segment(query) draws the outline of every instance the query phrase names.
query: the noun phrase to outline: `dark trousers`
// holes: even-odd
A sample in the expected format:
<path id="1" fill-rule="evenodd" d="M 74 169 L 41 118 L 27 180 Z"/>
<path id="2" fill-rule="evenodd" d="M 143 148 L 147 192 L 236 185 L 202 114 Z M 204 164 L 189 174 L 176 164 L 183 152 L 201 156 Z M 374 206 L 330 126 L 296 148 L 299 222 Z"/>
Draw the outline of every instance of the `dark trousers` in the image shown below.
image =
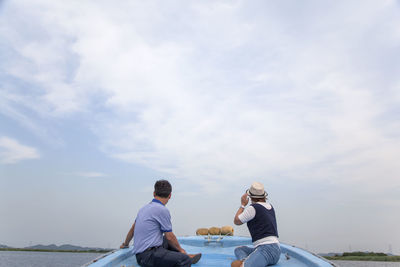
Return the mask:
<path id="1" fill-rule="evenodd" d="M 174 247 L 168 244 L 168 242 L 164 236 L 163 245 L 159 247 L 152 248 L 141 253 L 136 254 L 136 258 L 139 265 L 143 267 L 187 267 L 191 266 L 191 260 L 188 255 L 184 254 L 180 252 Z"/>

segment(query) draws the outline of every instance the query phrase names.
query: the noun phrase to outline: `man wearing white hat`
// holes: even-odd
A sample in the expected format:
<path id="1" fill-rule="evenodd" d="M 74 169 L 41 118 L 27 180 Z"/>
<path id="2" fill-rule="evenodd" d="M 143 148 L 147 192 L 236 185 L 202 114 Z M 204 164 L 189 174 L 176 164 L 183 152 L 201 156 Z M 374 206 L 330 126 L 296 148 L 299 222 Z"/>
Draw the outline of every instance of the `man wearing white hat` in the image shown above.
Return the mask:
<path id="1" fill-rule="evenodd" d="M 235 254 L 238 260 L 232 262 L 231 267 L 264 267 L 270 265 L 276 264 L 279 260 L 281 252 L 279 244 L 277 226 L 275 212 L 274 208 L 266 200 L 267 195 L 262 184 L 258 182 L 254 182 L 251 186 L 241 198 L 241 206 L 238 210 L 233 221 L 237 226 L 246 223 L 252 238 L 253 247 L 242 246 L 235 249 Z M 249 197 L 252 203 L 250 206 L 246 207 L 249 201 Z"/>

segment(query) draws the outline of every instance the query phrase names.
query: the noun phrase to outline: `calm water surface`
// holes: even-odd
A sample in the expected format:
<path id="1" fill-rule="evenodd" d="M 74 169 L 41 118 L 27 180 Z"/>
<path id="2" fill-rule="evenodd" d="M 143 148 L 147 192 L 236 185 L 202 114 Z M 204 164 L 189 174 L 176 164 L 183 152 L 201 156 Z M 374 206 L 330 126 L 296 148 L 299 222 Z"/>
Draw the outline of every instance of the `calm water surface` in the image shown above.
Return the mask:
<path id="1" fill-rule="evenodd" d="M 0 251 L 0 267 L 59 267 L 73 267 L 80 266 L 93 260 L 101 255 L 100 253 L 78 253 L 56 252 L 36 252 L 14 251 Z"/>
<path id="2" fill-rule="evenodd" d="M 400 267 L 400 262 L 378 262 L 360 261 L 331 261 L 333 262 L 340 267 Z"/>
<path id="3" fill-rule="evenodd" d="M 71 253 L 49 252 L 34 252 L 0 251 L 0 267 L 71 267 L 81 266 L 102 255 L 98 253 Z M 340 267 L 400 267 L 400 262 L 376 262 L 354 261 L 332 261 Z"/>

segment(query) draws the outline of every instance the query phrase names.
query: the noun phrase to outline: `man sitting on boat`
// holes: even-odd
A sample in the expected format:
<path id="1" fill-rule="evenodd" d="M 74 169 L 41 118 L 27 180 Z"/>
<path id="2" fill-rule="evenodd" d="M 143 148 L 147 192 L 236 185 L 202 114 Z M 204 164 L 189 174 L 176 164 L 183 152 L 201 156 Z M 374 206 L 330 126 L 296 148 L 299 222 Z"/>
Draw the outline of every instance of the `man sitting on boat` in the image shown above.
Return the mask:
<path id="1" fill-rule="evenodd" d="M 120 248 L 127 248 L 134 237 L 134 251 L 138 264 L 145 267 L 154 267 L 158 266 L 169 267 L 169 266 L 186 267 L 199 261 L 201 254 L 187 254 L 185 250 L 181 247 L 175 235 L 172 231 L 171 217 L 169 211 L 165 206 L 171 197 L 172 185 L 166 180 L 158 180 L 154 186 L 154 198 L 151 202 L 140 209 L 138 213 L 135 221 L 128 233 L 125 241 Z"/>
<path id="2" fill-rule="evenodd" d="M 233 221 L 237 226 L 246 223 L 252 238 L 253 247 L 242 246 L 235 248 L 235 254 L 238 260 L 232 262 L 231 267 L 250 267 L 264 267 L 270 265 L 276 264 L 279 260 L 281 252 L 278 237 L 277 225 L 274 208 L 266 200 L 267 195 L 262 184 L 255 181 L 241 198 L 241 206 L 238 210 Z M 252 203 L 250 206 L 246 207 L 249 201 L 249 197 Z"/>

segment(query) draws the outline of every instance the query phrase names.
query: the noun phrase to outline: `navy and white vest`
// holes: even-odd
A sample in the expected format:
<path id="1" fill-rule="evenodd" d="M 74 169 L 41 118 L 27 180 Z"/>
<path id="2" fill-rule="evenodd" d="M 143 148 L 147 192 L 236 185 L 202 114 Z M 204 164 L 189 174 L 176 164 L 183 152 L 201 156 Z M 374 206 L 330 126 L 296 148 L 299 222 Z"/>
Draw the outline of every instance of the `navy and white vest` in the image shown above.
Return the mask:
<path id="1" fill-rule="evenodd" d="M 278 235 L 277 226 L 274 208 L 273 207 L 269 210 L 260 204 L 255 203 L 250 205 L 254 207 L 256 213 L 255 217 L 246 224 L 248 228 L 252 238 L 252 243 L 260 239 L 270 236 L 274 236 L 279 237 Z"/>

